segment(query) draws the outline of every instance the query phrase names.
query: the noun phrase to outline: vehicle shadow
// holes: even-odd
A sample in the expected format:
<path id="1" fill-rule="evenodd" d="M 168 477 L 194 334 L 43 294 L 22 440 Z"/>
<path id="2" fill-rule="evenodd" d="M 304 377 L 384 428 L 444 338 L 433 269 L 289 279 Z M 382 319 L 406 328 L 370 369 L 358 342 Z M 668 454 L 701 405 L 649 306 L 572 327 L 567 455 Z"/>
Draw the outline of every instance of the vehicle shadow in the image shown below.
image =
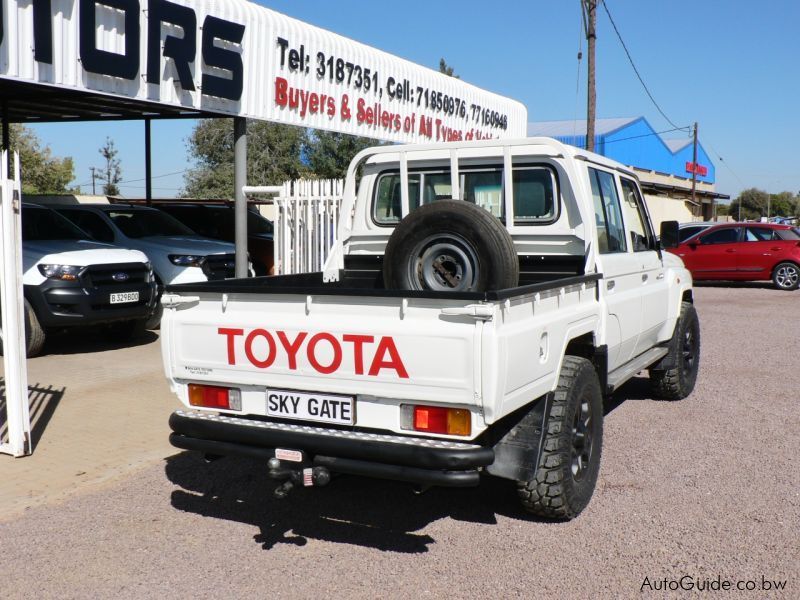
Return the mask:
<path id="1" fill-rule="evenodd" d="M 31 440 L 32 450 L 35 450 L 60 402 L 64 395 L 66 388 L 54 389 L 52 385 L 45 386 L 38 383 L 28 386 L 29 406 L 31 425 Z M 7 410 L 5 388 L 5 379 L 0 376 L 0 415 L 5 415 Z M 5 418 L 0 426 L 0 439 L 6 439 L 8 432 L 8 421 Z"/>
<path id="2" fill-rule="evenodd" d="M 114 350 L 151 344 L 158 340 L 158 334 L 152 331 L 147 330 L 133 338 L 127 340 L 115 339 L 102 327 L 81 329 L 80 336 L 68 331 L 49 334 L 45 343 L 43 355 L 62 355 L 81 354 Z"/>
<path id="3" fill-rule="evenodd" d="M 767 289 L 776 290 L 775 286 L 770 282 L 764 281 L 693 281 L 694 287 L 725 288 L 754 289 Z"/>
<path id="4" fill-rule="evenodd" d="M 635 401 L 646 400 L 658 402 L 661 400 L 653 398 L 653 394 L 650 385 L 650 381 L 648 376 L 635 376 L 626 382 L 609 397 L 604 400 L 604 416 L 608 415 L 624 403 L 631 400 Z"/>
<path id="5" fill-rule="evenodd" d="M 436 541 L 430 534 L 418 532 L 434 521 L 445 518 L 475 523 L 495 524 L 499 515 L 527 521 L 543 521 L 525 514 L 517 501 L 514 482 L 486 477 L 478 487 L 465 489 L 433 488 L 418 497 L 409 484 L 350 476 L 337 476 L 326 488 L 295 488 L 286 500 L 276 499 L 272 493 L 277 483 L 268 477 L 266 465 L 253 459 L 226 457 L 207 465 L 198 453 L 184 452 L 167 459 L 165 470 L 169 480 L 181 489 L 172 491 L 171 504 L 178 510 L 209 517 L 249 524 L 260 528 L 253 540 L 267 551 L 279 544 L 305 545 L 310 539 L 357 545 L 400 553 L 426 553 Z"/>

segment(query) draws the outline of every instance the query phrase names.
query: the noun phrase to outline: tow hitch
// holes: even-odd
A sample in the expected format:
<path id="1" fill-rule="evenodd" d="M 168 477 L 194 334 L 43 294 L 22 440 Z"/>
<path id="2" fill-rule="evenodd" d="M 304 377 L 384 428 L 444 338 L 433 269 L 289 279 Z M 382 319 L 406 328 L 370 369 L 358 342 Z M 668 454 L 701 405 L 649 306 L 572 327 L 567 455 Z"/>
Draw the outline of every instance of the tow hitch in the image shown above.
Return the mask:
<path id="1" fill-rule="evenodd" d="M 331 476 L 330 472 L 326 467 L 320 466 L 304 466 L 290 467 L 284 466 L 284 462 L 277 458 L 270 458 L 268 462 L 268 474 L 270 478 L 283 482 L 273 492 L 275 497 L 279 499 L 285 499 L 289 493 L 296 485 L 305 487 L 316 486 L 325 486 L 330 482 Z"/>

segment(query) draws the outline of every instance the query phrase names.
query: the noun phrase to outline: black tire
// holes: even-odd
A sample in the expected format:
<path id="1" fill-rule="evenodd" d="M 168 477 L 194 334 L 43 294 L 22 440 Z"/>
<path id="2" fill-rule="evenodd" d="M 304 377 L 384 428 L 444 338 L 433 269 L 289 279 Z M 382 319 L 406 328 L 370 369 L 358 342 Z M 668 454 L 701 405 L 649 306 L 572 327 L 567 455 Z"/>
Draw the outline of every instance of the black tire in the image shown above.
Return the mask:
<path id="1" fill-rule="evenodd" d="M 772 281 L 776 288 L 786 291 L 792 291 L 797 289 L 800 284 L 800 266 L 792 262 L 782 262 L 775 267 L 772 276 Z"/>
<path id="2" fill-rule="evenodd" d="M 486 210 L 469 202 L 456 200 L 441 200 L 424 205 L 408 214 L 396 227 L 387 244 L 383 264 L 384 286 L 389 289 L 476 292 L 517 287 L 519 278 L 519 264 L 512 239 L 501 222 Z"/>
<path id="3" fill-rule="evenodd" d="M 160 328 L 160 323 L 163 313 L 163 307 L 160 300 L 160 295 L 155 306 L 152 314 L 146 319 L 145 324 L 145 328 L 149 330 L 156 330 Z"/>
<path id="4" fill-rule="evenodd" d="M 660 361 L 649 369 L 652 390 L 655 397 L 666 400 L 679 400 L 689 396 L 694 389 L 699 368 L 700 348 L 700 335 L 699 320 L 693 304 L 686 302 L 682 302 L 680 315 L 668 347 L 670 352 Z"/>
<path id="5" fill-rule="evenodd" d="M 151 314 L 146 321 L 145 328 L 149 330 L 155 330 L 160 329 L 160 321 L 163 314 L 163 307 L 161 303 L 161 299 L 164 288 L 163 280 L 155 273 L 156 289 L 156 296 L 155 305 Z"/>
<path id="6" fill-rule="evenodd" d="M 111 324 L 107 327 L 106 335 L 107 339 L 114 341 L 128 341 L 140 337 L 146 329 L 147 319 L 136 319 L 134 320 L 124 321 Z"/>
<path id="7" fill-rule="evenodd" d="M 524 508 L 537 516 L 557 520 L 568 520 L 577 516 L 590 503 L 599 473 L 602 445 L 603 421 L 603 398 L 599 380 L 592 362 L 580 357 L 565 356 L 547 423 L 543 448 L 534 480 L 517 482 L 519 496 Z"/>
<path id="8" fill-rule="evenodd" d="M 26 342 L 26 354 L 28 358 L 36 357 L 41 353 L 46 339 L 46 335 L 32 307 L 28 301 L 24 299 L 25 326 Z M 3 356 L 3 335 L 1 325 L 0 328 L 0 356 Z"/>

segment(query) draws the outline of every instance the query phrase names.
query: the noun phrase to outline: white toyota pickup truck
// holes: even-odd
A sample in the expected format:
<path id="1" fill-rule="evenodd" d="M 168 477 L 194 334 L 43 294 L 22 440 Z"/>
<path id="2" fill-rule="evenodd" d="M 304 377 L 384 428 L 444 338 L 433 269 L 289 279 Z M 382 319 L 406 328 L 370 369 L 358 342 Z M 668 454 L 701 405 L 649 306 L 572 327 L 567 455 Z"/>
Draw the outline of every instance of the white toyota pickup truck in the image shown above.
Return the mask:
<path id="1" fill-rule="evenodd" d="M 544 138 L 380 147 L 366 150 L 354 158 L 347 177 L 337 241 L 323 272 L 167 286 L 161 332 L 164 368 L 172 388 L 186 408 L 171 415 L 172 445 L 204 453 L 209 458 L 236 454 L 264 459 L 272 477 L 282 481 L 274 493 L 284 497 L 294 485 L 324 485 L 339 472 L 409 482 L 418 486 L 474 486 L 486 475 L 515 480 L 523 507 L 545 518 L 570 519 L 589 503 L 598 475 L 602 443 L 603 399 L 635 374 L 648 369 L 655 397 L 679 400 L 692 392 L 698 372 L 700 331 L 692 300 L 692 277 L 677 257 L 660 249 L 677 244 L 677 222 L 663 223 L 659 246 L 635 174 L 613 160 Z"/>

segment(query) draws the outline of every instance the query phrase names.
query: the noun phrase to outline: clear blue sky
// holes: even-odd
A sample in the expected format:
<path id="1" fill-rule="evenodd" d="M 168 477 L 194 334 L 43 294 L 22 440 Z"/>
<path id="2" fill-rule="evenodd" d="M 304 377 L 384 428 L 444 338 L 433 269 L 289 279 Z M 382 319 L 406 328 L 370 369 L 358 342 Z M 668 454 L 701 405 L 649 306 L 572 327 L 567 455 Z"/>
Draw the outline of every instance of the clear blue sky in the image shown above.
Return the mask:
<path id="1" fill-rule="evenodd" d="M 800 17 L 800 1 L 772 0 L 758 3 L 746 0 L 670 0 L 606 0 L 610 10 L 647 85 L 666 114 L 679 126 L 699 122 L 701 142 L 717 164 L 717 189 L 734 197 L 742 188 L 754 186 L 773 192 L 800 192 L 800 163 L 796 150 L 800 129 L 800 37 L 796 32 Z M 404 0 L 400 2 L 356 0 L 271 0 L 259 4 L 435 69 L 443 56 L 463 79 L 478 86 L 519 100 L 527 106 L 530 121 L 585 118 L 585 41 L 583 69 L 579 80 L 576 59 L 581 33 L 579 0 L 457 1 Z M 123 193 L 129 196 L 144 195 L 144 177 L 144 125 L 139 122 L 36 125 L 35 129 L 56 154 L 73 156 L 76 164 L 76 185 L 90 182 L 89 167 L 102 164 L 98 150 L 108 135 L 117 142 L 123 167 Z M 626 58 L 603 9 L 598 9 L 597 75 L 598 117 L 646 116 L 657 132 L 671 128 L 647 97 Z M 153 175 L 185 170 L 190 165 L 186 144 L 193 121 L 153 122 Z M 154 196 L 174 196 L 182 185 L 182 174 L 154 179 Z"/>

